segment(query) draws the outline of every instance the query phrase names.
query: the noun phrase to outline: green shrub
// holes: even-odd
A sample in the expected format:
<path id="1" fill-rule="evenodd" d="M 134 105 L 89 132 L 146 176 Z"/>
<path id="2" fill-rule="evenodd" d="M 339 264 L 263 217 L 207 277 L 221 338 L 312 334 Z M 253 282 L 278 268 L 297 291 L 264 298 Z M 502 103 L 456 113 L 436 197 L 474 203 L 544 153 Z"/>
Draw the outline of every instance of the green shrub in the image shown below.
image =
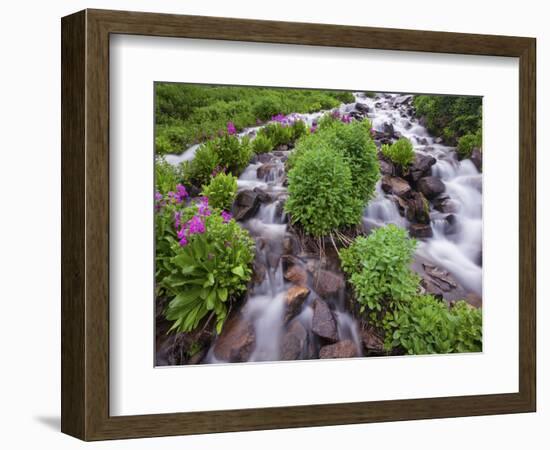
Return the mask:
<path id="1" fill-rule="evenodd" d="M 482 141 L 481 134 L 481 129 L 475 134 L 467 134 L 458 139 L 457 152 L 461 159 L 468 158 L 470 157 L 474 148 L 481 148 Z"/>
<path id="2" fill-rule="evenodd" d="M 292 127 L 288 126 L 284 126 L 277 122 L 273 122 L 268 124 L 258 132 L 258 136 L 264 136 L 268 138 L 272 143 L 274 148 L 279 147 L 277 146 L 288 144 L 293 140 L 293 131 Z"/>
<path id="3" fill-rule="evenodd" d="M 350 168 L 341 155 L 324 144 L 304 153 L 288 173 L 288 187 L 289 197 L 285 205 L 285 210 L 290 214 L 292 222 L 301 224 L 306 232 L 315 236 L 325 235 L 341 227 L 360 224 L 364 204 L 353 195 L 353 187 Z"/>
<path id="4" fill-rule="evenodd" d="M 220 167 L 220 158 L 216 152 L 215 146 L 209 145 L 201 145 L 197 150 L 193 159 L 182 166 L 183 168 L 184 178 L 186 182 L 189 182 L 197 186 L 201 186 L 208 183 L 215 169 Z"/>
<path id="5" fill-rule="evenodd" d="M 305 153 L 320 146 L 325 145 L 334 151 L 340 153 L 344 158 L 345 162 L 349 165 L 352 177 L 353 190 L 352 195 L 359 199 L 364 203 L 368 201 L 373 196 L 376 184 L 380 175 L 376 146 L 370 135 L 370 120 L 356 121 L 346 124 L 328 114 L 326 116 L 331 119 L 326 119 L 324 127 L 321 125 L 322 119 L 316 132 L 306 136 L 299 140 L 288 159 L 287 166 L 291 169 Z"/>
<path id="6" fill-rule="evenodd" d="M 406 138 L 401 138 L 390 145 L 384 144 L 381 150 L 383 155 L 391 160 L 395 164 L 401 167 L 401 169 L 405 169 L 414 161 L 415 155 L 412 143 Z"/>
<path id="7" fill-rule="evenodd" d="M 250 141 L 247 137 L 240 139 L 235 135 L 225 134 L 208 141 L 200 146 L 196 153 L 194 158 L 187 166 L 184 170 L 185 179 L 197 186 L 207 185 L 214 172 L 221 168 L 237 176 L 246 168 L 249 163 L 252 156 L 252 148 Z"/>
<path id="8" fill-rule="evenodd" d="M 280 102 L 271 96 L 267 96 L 258 102 L 253 108 L 253 112 L 255 116 L 261 120 L 268 120 L 273 116 L 281 112 L 282 108 Z"/>
<path id="9" fill-rule="evenodd" d="M 182 181 L 182 176 L 181 172 L 179 168 L 170 164 L 166 162 L 164 158 L 157 158 L 155 161 L 155 184 L 157 192 L 165 194 L 174 188 L 178 183 Z"/>
<path id="10" fill-rule="evenodd" d="M 307 134 L 308 129 L 306 123 L 302 120 L 294 120 L 291 126 L 291 138 L 292 142 L 294 142 L 301 138 L 303 136 Z"/>
<path id="11" fill-rule="evenodd" d="M 391 348 L 394 323 L 394 314 L 417 294 L 419 286 L 419 278 L 410 268 L 416 244 L 415 240 L 409 238 L 407 231 L 391 224 L 374 230 L 368 237 L 359 236 L 348 249 L 340 250 L 340 257 L 342 268 L 347 275 L 350 283 L 353 287 L 355 298 L 360 306 L 359 313 L 363 315 L 374 325 L 385 333 L 386 348 Z"/>
<path id="12" fill-rule="evenodd" d="M 482 317 L 481 310 L 473 308 L 463 301 L 457 303 L 451 309 L 444 303 L 427 294 L 415 298 L 404 307 L 402 311 L 395 312 L 394 319 L 396 327 L 392 335 L 394 347 L 400 346 L 410 354 L 454 353 L 473 352 L 480 352 L 482 348 Z"/>
<path id="13" fill-rule="evenodd" d="M 237 178 L 229 174 L 221 172 L 211 179 L 209 184 L 204 186 L 201 195 L 209 198 L 209 202 L 212 207 L 222 210 L 230 210 L 237 192 Z"/>
<path id="14" fill-rule="evenodd" d="M 228 310 L 228 306 L 245 291 L 252 274 L 251 265 L 254 253 L 254 242 L 246 230 L 242 228 L 224 212 L 220 213 L 218 209 L 211 209 L 204 200 L 202 204 L 179 209 L 177 204 L 167 205 L 157 214 L 156 227 L 156 238 L 157 242 L 156 255 L 157 266 L 156 277 L 158 289 L 170 300 L 164 314 L 173 323 L 170 329 L 182 332 L 192 331 L 210 314 L 215 317 L 217 333 L 221 332 Z"/>
<path id="15" fill-rule="evenodd" d="M 258 133 L 255 139 L 251 143 L 254 153 L 259 154 L 269 152 L 274 148 L 273 144 L 270 138 L 266 134 L 262 133 Z"/>

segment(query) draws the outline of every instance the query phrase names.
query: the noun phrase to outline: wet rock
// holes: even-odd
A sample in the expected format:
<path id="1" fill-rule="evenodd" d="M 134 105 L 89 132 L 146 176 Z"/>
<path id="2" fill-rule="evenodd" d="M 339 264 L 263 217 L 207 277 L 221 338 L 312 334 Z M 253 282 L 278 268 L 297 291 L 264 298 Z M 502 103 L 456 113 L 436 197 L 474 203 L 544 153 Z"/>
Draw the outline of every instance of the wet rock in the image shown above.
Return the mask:
<path id="1" fill-rule="evenodd" d="M 423 137 L 418 138 L 417 136 L 417 142 L 421 145 L 426 145 L 424 146 L 428 145 L 428 141 L 427 138 Z"/>
<path id="2" fill-rule="evenodd" d="M 437 144 L 442 144 L 443 142 L 443 138 L 439 137 L 437 137 L 434 139 L 434 143 Z"/>
<path id="3" fill-rule="evenodd" d="M 449 197 L 445 196 L 444 197 L 440 197 L 432 200 L 432 203 L 435 209 L 443 213 L 453 213 L 457 212 L 457 208 L 455 203 L 449 198 Z"/>
<path id="4" fill-rule="evenodd" d="M 480 173 L 482 170 L 482 154 L 481 149 L 478 148 L 474 148 L 470 157 L 470 159 L 476 167 Z"/>
<path id="5" fill-rule="evenodd" d="M 358 352 L 356 346 L 353 341 L 349 340 L 344 340 L 334 344 L 325 346 L 320 349 L 319 357 L 322 359 L 346 358 L 350 358 L 358 356 Z"/>
<path id="6" fill-rule="evenodd" d="M 381 183 L 382 190 L 387 193 L 391 193 L 396 195 L 400 197 L 406 197 L 411 192 L 411 188 L 408 182 L 401 178 L 397 177 L 392 177 L 388 175 L 384 175 L 382 178 Z"/>
<path id="7" fill-rule="evenodd" d="M 299 253 L 300 249 L 300 244 L 298 239 L 294 234 L 288 233 L 287 233 L 283 239 L 283 254 L 287 255 L 291 255 Z"/>
<path id="8" fill-rule="evenodd" d="M 243 190 L 238 193 L 235 200 L 233 204 L 232 213 L 235 220 L 240 221 L 245 220 L 253 216 L 257 211 L 260 205 L 260 202 L 257 193 L 251 190 Z"/>
<path id="9" fill-rule="evenodd" d="M 393 124 L 386 122 L 383 126 L 383 130 L 384 134 L 388 137 L 393 137 L 395 132 Z"/>
<path id="10" fill-rule="evenodd" d="M 411 236 L 411 237 L 420 238 L 428 238 L 433 236 L 433 232 L 430 224 L 426 224 L 416 223 L 415 224 L 411 224 L 409 227 L 409 232 Z"/>
<path id="11" fill-rule="evenodd" d="M 294 265 L 288 269 L 284 274 L 284 279 L 294 284 L 299 286 L 303 286 L 307 285 L 307 278 L 308 280 L 307 272 L 302 266 L 298 265 Z"/>
<path id="12" fill-rule="evenodd" d="M 412 191 L 410 198 L 406 200 L 406 214 L 407 220 L 421 224 L 430 224 L 429 206 L 427 200 L 421 192 Z"/>
<path id="13" fill-rule="evenodd" d="M 254 187 L 253 191 L 257 196 L 258 200 L 262 203 L 267 203 L 271 202 L 272 199 L 270 195 L 262 189 L 258 187 Z"/>
<path id="14" fill-rule="evenodd" d="M 277 164 L 269 162 L 258 167 L 256 174 L 257 178 L 265 180 L 265 179 L 269 178 L 271 174 L 278 172 L 280 168 Z"/>
<path id="15" fill-rule="evenodd" d="M 411 182 L 415 183 L 422 177 L 430 175 L 431 171 L 431 167 L 436 163 L 436 159 L 433 157 L 428 155 L 424 155 L 420 153 L 416 153 L 414 161 L 410 167 L 408 177 Z"/>
<path id="16" fill-rule="evenodd" d="M 301 265 L 302 263 L 301 259 L 293 255 L 289 254 L 286 254 L 281 257 L 281 261 L 284 272 L 294 265 Z"/>
<path id="17" fill-rule="evenodd" d="M 264 164 L 272 162 L 274 158 L 273 154 L 269 153 L 262 153 L 257 155 L 256 156 L 256 160 L 261 163 Z"/>
<path id="18" fill-rule="evenodd" d="M 266 276 L 267 270 L 266 265 L 257 257 L 254 261 L 253 266 L 252 283 L 255 284 L 259 284 L 263 282 Z"/>
<path id="19" fill-rule="evenodd" d="M 318 336 L 330 342 L 336 342 L 338 339 L 337 325 L 332 312 L 326 302 L 317 298 L 313 303 L 312 331 Z"/>
<path id="20" fill-rule="evenodd" d="M 299 359 L 303 352 L 304 347 L 307 343 L 307 332 L 303 325 L 296 319 L 291 322 L 282 338 L 280 353 L 281 360 L 294 360 Z"/>
<path id="21" fill-rule="evenodd" d="M 325 297 L 331 296 L 336 294 L 345 286 L 345 282 L 343 276 L 326 270 L 317 270 L 313 272 L 313 285 L 315 290 L 320 296 Z"/>
<path id="22" fill-rule="evenodd" d="M 289 321 L 297 314 L 298 314 L 302 306 L 310 291 L 307 287 L 303 286 L 293 285 L 288 290 L 286 296 L 286 301 L 285 322 Z"/>
<path id="23" fill-rule="evenodd" d="M 367 114 L 369 111 L 369 107 L 364 103 L 359 103 L 359 102 L 355 104 L 355 109 L 360 112 L 364 114 Z"/>
<path id="24" fill-rule="evenodd" d="M 248 360 L 254 349 L 255 343 L 255 333 L 253 325 L 245 319 L 240 314 L 236 314 L 224 324 L 222 332 L 216 341 L 213 349 L 215 357 L 224 361 L 235 362 L 243 362 Z"/>
<path id="25" fill-rule="evenodd" d="M 457 219 L 455 215 L 454 214 L 450 214 L 445 217 L 445 222 L 444 233 L 447 235 L 455 234 L 457 231 Z"/>
<path id="26" fill-rule="evenodd" d="M 284 209 L 286 199 L 280 199 L 282 200 L 277 200 L 276 205 L 276 216 L 283 222 L 281 223 L 286 223 L 288 220 L 288 216 Z"/>
<path id="27" fill-rule="evenodd" d="M 390 176 L 394 174 L 394 167 L 392 163 L 385 160 L 381 160 L 379 161 L 380 167 L 380 171 L 382 175 L 386 175 Z"/>
<path id="28" fill-rule="evenodd" d="M 361 338 L 365 349 L 368 355 L 380 355 L 385 353 L 384 348 L 384 340 L 375 332 L 373 328 L 367 327 L 361 331 Z"/>
<path id="29" fill-rule="evenodd" d="M 424 194 L 426 198 L 431 199 L 436 197 L 445 191 L 445 186 L 441 180 L 437 177 L 431 176 L 426 177 L 422 178 L 418 181 L 418 189 Z"/>

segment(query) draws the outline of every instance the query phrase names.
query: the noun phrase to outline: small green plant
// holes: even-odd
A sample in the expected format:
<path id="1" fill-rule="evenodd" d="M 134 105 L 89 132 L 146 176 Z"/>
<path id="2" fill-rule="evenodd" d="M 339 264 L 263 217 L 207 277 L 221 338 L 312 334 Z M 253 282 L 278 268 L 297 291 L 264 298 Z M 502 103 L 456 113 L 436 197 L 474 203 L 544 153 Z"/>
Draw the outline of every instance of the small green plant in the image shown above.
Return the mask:
<path id="1" fill-rule="evenodd" d="M 288 187 L 289 197 L 285 205 L 285 210 L 290 214 L 292 222 L 301 224 L 306 232 L 315 236 L 321 236 L 341 227 L 360 224 L 364 204 L 353 195 L 353 187 L 350 168 L 339 152 L 335 152 L 325 143 L 304 153 L 288 174 Z"/>
<path id="2" fill-rule="evenodd" d="M 467 134 L 459 138 L 457 148 L 458 155 L 462 159 L 470 157 L 474 148 L 481 148 L 482 140 L 481 133 L 481 129 L 475 134 Z"/>
<path id="3" fill-rule="evenodd" d="M 213 173 L 220 165 L 220 158 L 216 152 L 214 146 L 208 145 L 201 145 L 197 150 L 193 159 L 182 166 L 185 181 L 193 184 L 197 186 L 201 186 L 208 183 Z"/>
<path id="4" fill-rule="evenodd" d="M 259 154 L 269 152 L 274 148 L 273 144 L 271 140 L 268 136 L 263 133 L 258 133 L 256 137 L 252 142 L 252 146 L 254 153 Z"/>
<path id="5" fill-rule="evenodd" d="M 211 179 L 208 185 L 203 186 L 202 195 L 209 198 L 209 204 L 214 208 L 222 210 L 230 210 L 237 192 L 237 178 L 229 174 L 221 172 Z"/>
<path id="6" fill-rule="evenodd" d="M 219 166 L 226 168 L 227 171 L 238 176 L 246 167 L 249 163 L 252 156 L 252 149 L 250 144 L 250 140 L 246 137 L 239 139 L 236 135 L 224 134 L 223 136 L 207 141 L 203 146 L 210 147 L 217 156 Z"/>
<path id="7" fill-rule="evenodd" d="M 254 253 L 254 242 L 246 230 L 242 228 L 224 211 L 220 212 L 208 205 L 208 199 L 204 198 L 197 204 L 185 207 L 177 203 L 166 203 L 156 215 L 157 249 L 156 254 L 157 268 L 156 277 L 159 294 L 167 296 L 169 300 L 165 313 L 166 318 L 173 323 L 169 331 L 190 332 L 208 317 L 215 317 L 217 333 L 221 331 L 228 312 L 228 306 L 244 292 L 252 273 L 251 265 Z"/>
<path id="8" fill-rule="evenodd" d="M 277 147 L 281 145 L 288 144 L 293 140 L 293 131 L 292 127 L 288 126 L 284 126 L 277 122 L 272 122 L 268 124 L 258 132 L 258 137 L 263 136 L 267 137 L 272 143 L 273 147 Z"/>
<path id="9" fill-rule="evenodd" d="M 155 162 L 155 182 L 156 190 L 161 193 L 164 194 L 171 190 L 175 186 L 182 181 L 182 176 L 180 168 L 172 165 L 165 161 L 164 157 L 159 157 Z"/>
<path id="10" fill-rule="evenodd" d="M 383 155 L 391 160 L 395 164 L 399 166 L 402 170 L 406 170 L 407 167 L 414 161 L 415 155 L 412 143 L 406 138 L 401 138 L 391 145 L 385 144 L 383 145 L 381 150 Z"/>
<path id="11" fill-rule="evenodd" d="M 464 301 L 457 302 L 451 309 L 443 302 L 429 295 L 423 295 L 414 298 L 399 311 L 394 313 L 394 320 L 396 327 L 392 335 L 393 347 L 401 346 L 409 354 L 418 354 L 478 352 L 482 351 L 482 317 L 481 310 L 473 308 Z"/>
<path id="12" fill-rule="evenodd" d="M 386 346 L 391 348 L 391 338 L 394 326 L 394 315 L 402 305 L 408 302 L 417 294 L 419 285 L 419 278 L 410 268 L 416 244 L 415 239 L 410 239 L 406 230 L 391 224 L 374 230 L 368 237 L 360 236 L 346 249 L 340 251 L 341 265 L 353 287 L 356 300 L 360 306 L 359 313 L 364 315 L 372 324 L 385 332 L 386 338 Z"/>
<path id="13" fill-rule="evenodd" d="M 267 96 L 259 101 L 253 108 L 253 112 L 256 117 L 262 120 L 267 120 L 277 113 L 281 112 L 282 108 L 281 102 L 273 96 Z"/>

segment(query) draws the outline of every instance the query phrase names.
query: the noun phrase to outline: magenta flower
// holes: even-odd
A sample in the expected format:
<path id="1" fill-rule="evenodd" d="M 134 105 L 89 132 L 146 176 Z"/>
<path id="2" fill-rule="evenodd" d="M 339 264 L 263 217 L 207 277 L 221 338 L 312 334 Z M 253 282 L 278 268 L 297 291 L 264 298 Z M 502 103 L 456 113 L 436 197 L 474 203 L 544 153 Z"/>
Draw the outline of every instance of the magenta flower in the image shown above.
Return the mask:
<path id="1" fill-rule="evenodd" d="M 197 234 L 201 234 L 205 232 L 205 225 L 201 217 L 199 216 L 193 216 L 193 218 L 189 220 L 188 225 L 189 236 L 190 235 Z"/>
<path id="2" fill-rule="evenodd" d="M 317 124 L 315 123 L 314 122 L 310 128 L 310 133 L 315 133 L 317 129 Z"/>
<path id="3" fill-rule="evenodd" d="M 182 247 L 186 246 L 188 242 L 185 236 L 184 237 L 183 235 L 179 241 L 179 245 Z"/>
<path id="4" fill-rule="evenodd" d="M 155 194 L 155 201 L 159 202 L 162 201 L 163 197 L 161 193 L 157 191 Z"/>
<path id="5" fill-rule="evenodd" d="M 176 192 L 177 200 L 179 200 L 178 203 L 181 203 L 184 199 L 188 197 L 188 194 L 185 187 L 181 184 L 177 184 L 176 188 Z"/>
<path id="6" fill-rule="evenodd" d="M 351 123 L 352 119 L 350 115 L 346 114 L 345 113 L 342 117 L 342 122 L 347 124 Z"/>
<path id="7" fill-rule="evenodd" d="M 211 212 L 209 208 L 208 199 L 208 197 L 202 197 L 200 202 L 197 205 L 199 214 L 203 216 L 210 216 Z"/>
<path id="8" fill-rule="evenodd" d="M 224 211 L 222 211 L 221 214 L 222 218 L 224 223 L 228 223 L 231 219 L 232 217 L 231 213 Z"/>
<path id="9" fill-rule="evenodd" d="M 175 229 L 179 229 L 181 225 L 181 213 L 178 211 L 177 210 L 174 214 L 174 225 Z"/>
<path id="10" fill-rule="evenodd" d="M 376 133 L 374 129 L 372 129 L 370 130 L 371 136 L 375 136 Z"/>
<path id="11" fill-rule="evenodd" d="M 331 112 L 331 117 L 335 119 L 340 119 L 341 115 L 339 110 L 335 110 Z"/>
<path id="12" fill-rule="evenodd" d="M 237 131 L 234 124 L 231 121 L 227 123 L 227 132 L 229 135 L 233 135 L 236 134 Z"/>
<path id="13" fill-rule="evenodd" d="M 185 227 L 182 227 L 182 228 L 178 230 L 177 235 L 178 239 L 182 239 L 183 238 L 186 236 L 186 231 L 187 231 Z"/>

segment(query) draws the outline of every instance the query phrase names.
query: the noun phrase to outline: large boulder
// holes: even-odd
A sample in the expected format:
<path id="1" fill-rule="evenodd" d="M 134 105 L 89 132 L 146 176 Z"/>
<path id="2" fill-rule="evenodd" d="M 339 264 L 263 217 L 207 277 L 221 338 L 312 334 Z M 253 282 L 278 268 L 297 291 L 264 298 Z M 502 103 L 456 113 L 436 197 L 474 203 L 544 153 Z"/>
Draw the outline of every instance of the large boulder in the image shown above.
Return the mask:
<path id="1" fill-rule="evenodd" d="M 359 102 L 355 104 L 355 109 L 365 115 L 369 112 L 369 106 L 364 103 L 359 103 Z"/>
<path id="2" fill-rule="evenodd" d="M 323 346 L 320 350 L 319 357 L 322 359 L 347 358 L 355 357 L 359 355 L 357 348 L 354 342 L 350 340 L 343 340 L 331 345 Z"/>
<path id="3" fill-rule="evenodd" d="M 253 190 L 254 193 L 256 193 L 258 200 L 262 203 L 268 203 L 272 201 L 272 199 L 270 195 L 262 189 L 256 186 Z"/>
<path id="4" fill-rule="evenodd" d="M 443 196 L 432 200 L 433 207 L 438 211 L 445 213 L 454 213 L 458 210 L 456 202 L 451 199 L 447 196 Z"/>
<path id="5" fill-rule="evenodd" d="M 411 187 L 407 181 L 399 177 L 394 177 L 387 175 L 382 176 L 381 184 L 382 190 L 387 193 L 394 194 L 400 197 L 407 197 L 411 191 Z"/>
<path id="6" fill-rule="evenodd" d="M 395 169 L 393 164 L 390 162 L 386 160 L 382 159 L 379 160 L 380 169 L 380 173 L 383 175 L 387 175 L 391 176 L 395 173 Z"/>
<path id="7" fill-rule="evenodd" d="M 338 339 L 337 325 L 332 312 L 326 302 L 317 298 L 313 303 L 312 331 L 319 337 L 331 342 L 336 342 Z"/>
<path id="8" fill-rule="evenodd" d="M 326 297 L 337 294 L 345 285 L 344 279 L 342 275 L 331 272 L 327 270 L 317 270 L 313 272 L 313 285 L 316 292 L 322 297 Z"/>
<path id="9" fill-rule="evenodd" d="M 462 285 L 447 271 L 437 266 L 430 261 L 418 255 L 416 255 L 411 268 L 421 277 L 420 284 L 426 294 L 430 294 L 440 299 L 444 299 L 449 302 L 467 298 L 468 293 Z"/>
<path id="10" fill-rule="evenodd" d="M 288 290 L 286 294 L 285 322 L 290 321 L 295 315 L 299 313 L 304 302 L 310 292 L 309 288 L 302 286 L 292 285 Z"/>
<path id="11" fill-rule="evenodd" d="M 409 168 L 408 177 L 411 182 L 415 183 L 421 178 L 430 175 L 431 171 L 431 167 L 436 163 L 436 159 L 432 156 L 426 155 L 420 153 L 416 153 L 414 161 Z"/>
<path id="12" fill-rule="evenodd" d="M 275 163 L 267 163 L 258 167 L 256 174 L 258 179 L 263 179 L 265 180 L 274 179 L 276 175 L 278 175 L 281 170 L 282 172 L 282 167 Z"/>
<path id="13" fill-rule="evenodd" d="M 437 177 L 431 176 L 421 178 L 418 182 L 418 189 L 423 193 L 426 198 L 431 199 L 436 197 L 445 191 L 445 186 L 443 182 Z"/>
<path id="14" fill-rule="evenodd" d="M 225 323 L 222 332 L 219 336 L 214 345 L 214 355 L 219 359 L 230 362 L 243 362 L 248 361 L 255 346 L 255 333 L 253 325 L 240 314 L 236 314 Z"/>
<path id="15" fill-rule="evenodd" d="M 295 319 L 288 326 L 281 340 L 280 357 L 281 360 L 294 360 L 299 359 L 302 354 L 307 341 L 307 332 L 303 325 L 299 321 Z"/>
<path id="16" fill-rule="evenodd" d="M 257 211 L 260 205 L 260 201 L 257 193 L 252 190 L 243 190 L 238 193 L 234 202 L 232 210 L 233 216 L 237 221 L 242 221 L 247 219 L 253 216 Z"/>
<path id="17" fill-rule="evenodd" d="M 394 127 L 392 123 L 386 122 L 383 126 L 383 130 L 384 134 L 388 137 L 393 137 L 395 133 Z"/>

